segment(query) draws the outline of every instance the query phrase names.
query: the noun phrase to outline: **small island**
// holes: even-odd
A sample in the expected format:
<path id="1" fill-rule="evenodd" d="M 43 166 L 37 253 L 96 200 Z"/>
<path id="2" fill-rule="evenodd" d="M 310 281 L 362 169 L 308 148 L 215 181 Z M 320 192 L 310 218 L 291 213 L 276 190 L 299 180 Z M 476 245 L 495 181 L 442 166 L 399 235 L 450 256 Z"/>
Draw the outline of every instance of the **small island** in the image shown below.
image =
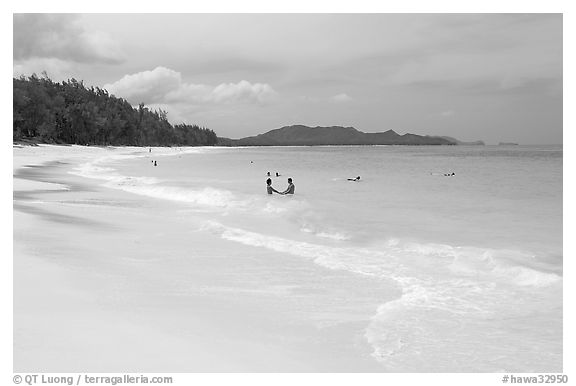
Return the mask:
<path id="1" fill-rule="evenodd" d="M 373 133 L 365 133 L 353 127 L 332 126 L 328 127 L 310 127 L 303 125 L 293 125 L 279 128 L 257 135 L 239 139 L 219 138 L 218 145 L 223 146 L 319 146 L 333 145 L 337 146 L 348 145 L 473 145 L 483 145 L 483 141 L 477 141 L 473 143 L 462 142 L 450 137 L 419 135 L 408 133 L 401 135 L 392 130 Z"/>

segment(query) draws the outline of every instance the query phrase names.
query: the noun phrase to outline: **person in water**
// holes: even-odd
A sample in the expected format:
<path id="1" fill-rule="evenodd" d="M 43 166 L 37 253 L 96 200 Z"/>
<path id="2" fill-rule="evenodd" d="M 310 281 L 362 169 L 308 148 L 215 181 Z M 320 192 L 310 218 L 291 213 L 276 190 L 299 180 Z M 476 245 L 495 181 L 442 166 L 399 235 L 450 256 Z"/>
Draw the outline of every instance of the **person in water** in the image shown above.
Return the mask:
<path id="1" fill-rule="evenodd" d="M 270 176 L 270 172 L 268 170 L 267 175 L 268 176 Z"/>
<path id="2" fill-rule="evenodd" d="M 358 181 L 360 180 L 360 176 L 355 177 L 357 178 L 349 178 L 346 180 L 351 181 Z"/>
<path id="3" fill-rule="evenodd" d="M 288 178 L 288 184 L 289 184 L 286 190 L 284 190 L 286 191 L 279 193 L 284 195 L 289 194 L 294 194 L 295 190 L 295 186 L 292 181 L 292 178 Z"/>
<path id="4" fill-rule="evenodd" d="M 274 192 L 279 193 L 281 192 L 279 192 L 271 186 L 272 181 L 269 177 L 266 181 L 267 185 L 267 193 L 271 195 Z"/>

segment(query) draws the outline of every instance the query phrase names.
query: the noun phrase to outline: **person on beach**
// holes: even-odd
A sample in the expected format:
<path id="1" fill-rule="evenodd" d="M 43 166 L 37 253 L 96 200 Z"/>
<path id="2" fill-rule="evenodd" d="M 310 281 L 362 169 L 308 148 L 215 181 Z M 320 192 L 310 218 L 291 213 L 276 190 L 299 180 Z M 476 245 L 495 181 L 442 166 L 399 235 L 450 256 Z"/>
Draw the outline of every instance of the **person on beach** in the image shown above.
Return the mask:
<path id="1" fill-rule="evenodd" d="M 154 161 L 154 166 L 157 166 L 157 161 Z"/>
<path id="2" fill-rule="evenodd" d="M 360 176 L 355 177 L 357 178 L 349 178 L 346 180 L 351 181 L 358 181 L 360 180 Z"/>
<path id="3" fill-rule="evenodd" d="M 271 186 L 272 181 L 269 177 L 266 181 L 267 185 L 267 193 L 271 195 L 274 192 L 279 193 L 281 192 L 279 192 Z"/>
<path id="4" fill-rule="evenodd" d="M 292 181 L 292 178 L 288 178 L 288 184 L 289 184 L 286 190 L 284 190 L 286 191 L 279 193 L 284 195 L 289 194 L 294 194 L 295 190 L 295 186 Z"/>

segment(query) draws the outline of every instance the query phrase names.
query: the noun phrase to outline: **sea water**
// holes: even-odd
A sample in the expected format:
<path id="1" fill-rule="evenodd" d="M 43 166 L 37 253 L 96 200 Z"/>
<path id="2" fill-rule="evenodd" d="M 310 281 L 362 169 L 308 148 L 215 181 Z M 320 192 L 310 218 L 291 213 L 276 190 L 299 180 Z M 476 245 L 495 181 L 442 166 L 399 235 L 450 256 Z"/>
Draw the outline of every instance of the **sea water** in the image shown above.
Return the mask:
<path id="1" fill-rule="evenodd" d="M 334 319 L 346 319 L 346 310 L 357 304 L 368 304 L 370 315 L 360 318 L 361 338 L 369 349 L 370 358 L 385 371 L 496 371 L 549 372 L 562 370 L 562 146 L 362 146 L 328 147 L 184 148 L 145 150 L 122 156 L 114 155 L 81 165 L 73 173 L 100 180 L 109 188 L 125 190 L 151 199 L 170 201 L 183 208 L 197 232 L 215 235 L 225 242 L 222 252 L 230 256 L 246 254 L 246 249 L 229 248 L 235 244 L 298 265 L 320 268 L 301 280 L 322 284 L 323 276 L 336 271 L 344 275 L 339 287 L 323 287 L 321 298 L 314 292 L 297 295 L 320 308 L 331 301 L 338 310 Z M 290 176 L 296 187 L 295 195 L 266 195 L 266 178 L 272 178 L 274 188 L 283 192 Z M 315 318 L 314 311 L 301 309 L 300 319 Z M 278 279 L 292 285 L 293 278 Z M 347 180 L 360 176 L 360 181 Z"/>

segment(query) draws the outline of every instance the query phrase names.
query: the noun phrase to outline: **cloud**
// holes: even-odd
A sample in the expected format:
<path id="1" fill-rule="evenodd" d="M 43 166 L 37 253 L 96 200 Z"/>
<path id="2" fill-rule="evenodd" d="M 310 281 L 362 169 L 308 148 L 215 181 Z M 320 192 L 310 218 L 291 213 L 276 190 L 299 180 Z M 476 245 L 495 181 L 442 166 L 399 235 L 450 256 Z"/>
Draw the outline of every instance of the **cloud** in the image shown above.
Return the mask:
<path id="1" fill-rule="evenodd" d="M 479 83 L 492 82 L 498 85 L 504 90 L 542 79 L 562 79 L 562 15 L 483 14 L 473 15 L 446 14 L 448 15 L 427 15 L 415 16 L 421 20 L 405 41 L 401 40 L 404 45 L 393 50 L 380 51 L 360 62 L 373 72 L 385 84 L 394 86 L 431 85 L 436 82 L 455 85 L 459 88 L 466 87 Z"/>
<path id="2" fill-rule="evenodd" d="M 352 98 L 345 93 L 341 93 L 336 95 L 335 95 L 330 98 L 331 100 L 332 101 L 336 103 L 344 103 L 348 102 L 352 100 Z"/>
<path id="3" fill-rule="evenodd" d="M 440 116 L 444 118 L 448 118 L 454 116 L 456 114 L 455 111 L 451 110 L 445 110 L 447 111 L 442 111 L 440 114 Z"/>
<path id="4" fill-rule="evenodd" d="M 229 101 L 246 101 L 264 103 L 270 100 L 275 96 L 276 92 L 267 84 L 256 83 L 252 84 L 247 81 L 243 80 L 236 84 L 231 83 L 225 84 L 221 84 L 214 88 L 210 94 L 209 99 L 216 102 Z"/>
<path id="5" fill-rule="evenodd" d="M 158 67 L 151 71 L 145 71 L 130 75 L 126 75 L 116 82 L 111 84 L 104 85 L 104 89 L 106 89 L 113 94 L 138 103 L 143 102 L 148 104 L 163 101 L 167 93 L 178 89 L 181 85 L 181 74 L 165 67 Z"/>
<path id="6" fill-rule="evenodd" d="M 13 14 L 14 61 L 25 61 L 39 58 L 56 59 L 81 63 L 99 63 L 116 64 L 123 61 L 123 56 L 116 42 L 109 36 L 97 31 L 90 31 L 80 24 L 80 15 L 68 14 Z"/>
<path id="7" fill-rule="evenodd" d="M 225 83 L 215 86 L 187 83 L 183 82 L 181 73 L 164 67 L 157 67 L 153 70 L 141 72 L 125 76 L 116 82 L 104 85 L 104 88 L 114 95 L 125 98 L 134 103 L 143 102 L 147 104 L 155 103 L 176 104 L 180 103 L 191 104 L 204 104 L 241 103 L 264 104 L 270 102 L 276 97 L 277 93 L 270 85 L 261 83 L 251 83 L 245 80 L 235 83 Z"/>
<path id="8" fill-rule="evenodd" d="M 34 74 L 40 75 L 45 71 L 51 79 L 59 81 L 71 78 L 77 76 L 71 63 L 59 59 L 49 58 L 51 59 L 43 58 L 37 58 L 24 61 L 13 65 L 13 76 L 18 77 L 23 75 L 28 76 Z"/>

